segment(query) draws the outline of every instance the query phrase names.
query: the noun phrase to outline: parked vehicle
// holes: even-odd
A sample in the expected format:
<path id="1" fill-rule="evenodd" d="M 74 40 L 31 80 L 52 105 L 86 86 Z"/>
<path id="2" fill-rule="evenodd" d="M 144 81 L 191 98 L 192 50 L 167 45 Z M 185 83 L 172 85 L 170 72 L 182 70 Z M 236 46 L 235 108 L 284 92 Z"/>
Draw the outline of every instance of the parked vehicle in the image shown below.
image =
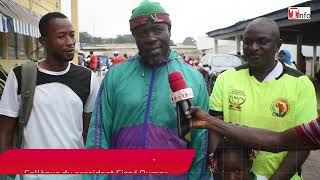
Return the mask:
<path id="1" fill-rule="evenodd" d="M 211 94 L 214 84 L 218 75 L 228 69 L 242 65 L 243 63 L 242 59 L 236 55 L 224 54 L 207 54 L 202 58 L 201 62 L 204 69 L 207 72 L 204 76 L 207 85 L 208 93 Z"/>
<path id="2" fill-rule="evenodd" d="M 97 57 L 100 62 L 101 68 L 103 66 L 107 66 L 108 64 L 107 65 L 109 57 L 104 55 L 97 55 Z"/>
<path id="3" fill-rule="evenodd" d="M 111 59 L 107 56 L 103 55 L 97 55 L 98 59 L 100 63 L 100 70 L 102 73 L 103 74 L 104 74 L 110 69 L 111 65 L 109 63 L 109 59 Z"/>

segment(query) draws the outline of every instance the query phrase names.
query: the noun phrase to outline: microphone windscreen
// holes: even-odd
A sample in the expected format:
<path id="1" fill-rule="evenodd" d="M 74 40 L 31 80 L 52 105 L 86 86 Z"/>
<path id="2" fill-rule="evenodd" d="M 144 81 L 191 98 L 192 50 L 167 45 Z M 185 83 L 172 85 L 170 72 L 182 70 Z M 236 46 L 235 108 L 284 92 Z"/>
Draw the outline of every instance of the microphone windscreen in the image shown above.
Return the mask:
<path id="1" fill-rule="evenodd" d="M 185 80 L 184 80 L 182 75 L 181 73 L 176 71 L 177 72 L 173 72 L 169 74 L 169 82 L 171 90 L 174 92 L 178 91 L 182 89 L 186 89 L 187 88 Z"/>

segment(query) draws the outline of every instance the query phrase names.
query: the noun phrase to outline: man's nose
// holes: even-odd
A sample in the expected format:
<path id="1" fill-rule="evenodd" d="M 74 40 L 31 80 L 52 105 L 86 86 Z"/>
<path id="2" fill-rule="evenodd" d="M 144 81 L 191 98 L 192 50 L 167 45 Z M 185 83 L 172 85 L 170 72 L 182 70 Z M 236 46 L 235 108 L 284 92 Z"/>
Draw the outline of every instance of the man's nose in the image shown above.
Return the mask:
<path id="1" fill-rule="evenodd" d="M 66 45 L 70 46 L 71 45 L 75 45 L 76 41 L 74 37 L 71 36 L 67 36 L 66 41 Z"/>
<path id="2" fill-rule="evenodd" d="M 146 33 L 146 40 L 148 41 L 152 41 L 156 40 L 156 36 L 154 32 L 152 31 L 150 31 Z"/>
<path id="3" fill-rule="evenodd" d="M 259 49 L 260 46 L 259 45 L 257 42 L 253 42 L 251 48 L 251 49 L 255 50 Z"/>

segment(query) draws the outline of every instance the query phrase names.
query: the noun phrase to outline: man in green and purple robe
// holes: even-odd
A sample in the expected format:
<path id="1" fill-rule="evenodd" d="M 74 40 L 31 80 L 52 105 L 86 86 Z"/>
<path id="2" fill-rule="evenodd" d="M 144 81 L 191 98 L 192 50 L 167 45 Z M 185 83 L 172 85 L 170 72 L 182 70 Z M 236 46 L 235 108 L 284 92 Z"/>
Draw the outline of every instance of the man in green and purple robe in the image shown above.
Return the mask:
<path id="1" fill-rule="evenodd" d="M 192 88 L 194 93 L 193 104 L 208 110 L 208 95 L 203 77 L 197 70 L 182 61 L 181 57 L 175 52 L 170 50 L 171 22 L 168 14 L 158 2 L 143 1 L 139 6 L 132 11 L 132 15 L 130 19 L 130 28 L 139 50 L 139 54 L 112 68 L 106 75 L 101 85 L 92 116 L 86 144 L 87 148 L 122 149 L 134 148 L 141 149 L 175 149 L 194 148 L 196 153 L 191 166 L 188 172 L 184 174 L 174 175 L 109 175 L 108 177 L 103 175 L 95 175 L 91 177 L 95 179 L 128 179 L 162 179 L 167 180 L 192 179 L 197 180 L 210 178 L 210 174 L 207 167 L 207 130 L 191 130 L 192 139 L 189 143 L 179 137 L 177 130 L 177 117 L 175 104 L 171 102 L 170 94 L 172 93 L 169 85 L 168 78 L 169 73 L 176 71 L 180 71 L 185 80 L 188 87 Z"/>

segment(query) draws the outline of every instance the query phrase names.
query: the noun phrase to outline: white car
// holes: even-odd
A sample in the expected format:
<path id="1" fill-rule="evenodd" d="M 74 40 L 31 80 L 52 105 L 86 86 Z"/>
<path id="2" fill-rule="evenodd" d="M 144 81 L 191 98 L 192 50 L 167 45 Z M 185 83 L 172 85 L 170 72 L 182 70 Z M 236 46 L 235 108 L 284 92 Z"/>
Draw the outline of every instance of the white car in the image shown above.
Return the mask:
<path id="1" fill-rule="evenodd" d="M 208 71 L 209 75 L 217 75 L 226 70 L 230 68 L 239 66 L 243 64 L 241 59 L 237 56 L 236 55 L 222 54 L 207 54 L 202 58 L 201 62 L 204 68 L 204 69 Z"/>
<path id="2" fill-rule="evenodd" d="M 207 54 L 202 58 L 201 63 L 203 67 L 203 69 L 207 71 L 208 73 L 208 77 L 205 77 L 206 83 L 207 83 L 208 93 L 211 94 L 213 86 L 218 75 L 228 69 L 231 68 L 239 66 L 243 64 L 243 62 L 240 57 L 236 56 L 237 55 L 223 54 Z"/>

